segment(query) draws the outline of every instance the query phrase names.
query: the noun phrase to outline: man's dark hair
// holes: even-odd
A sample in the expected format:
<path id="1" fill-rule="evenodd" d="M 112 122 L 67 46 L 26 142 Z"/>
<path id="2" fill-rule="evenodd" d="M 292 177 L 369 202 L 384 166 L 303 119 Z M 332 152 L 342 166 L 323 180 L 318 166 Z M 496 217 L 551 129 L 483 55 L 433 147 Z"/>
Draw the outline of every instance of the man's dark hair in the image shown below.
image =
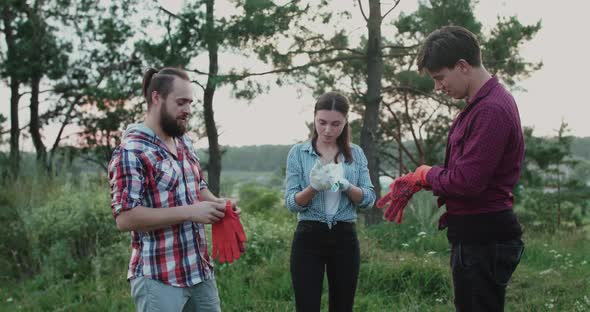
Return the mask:
<path id="1" fill-rule="evenodd" d="M 479 42 L 474 34 L 465 28 L 458 26 L 446 26 L 432 32 L 425 40 L 417 56 L 417 63 L 420 73 L 425 69 L 432 72 L 438 71 L 444 68 L 453 68 L 460 59 L 464 60 L 472 66 L 477 67 L 481 66 L 481 54 Z"/>
<path id="2" fill-rule="evenodd" d="M 151 96 L 152 92 L 156 91 L 165 99 L 172 90 L 173 81 L 176 77 L 187 81 L 191 81 L 185 71 L 181 69 L 172 67 L 166 67 L 159 70 L 152 68 L 147 69 L 143 77 L 143 84 L 142 88 L 143 94 L 148 104 L 148 109 L 152 103 Z"/>

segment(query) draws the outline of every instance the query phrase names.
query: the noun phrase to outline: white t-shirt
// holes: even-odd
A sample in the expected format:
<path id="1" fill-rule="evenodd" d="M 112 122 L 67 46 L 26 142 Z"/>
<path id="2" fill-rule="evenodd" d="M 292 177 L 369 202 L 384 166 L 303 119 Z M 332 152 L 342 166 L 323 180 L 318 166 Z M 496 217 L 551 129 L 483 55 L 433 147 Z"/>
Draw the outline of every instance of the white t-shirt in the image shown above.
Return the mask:
<path id="1" fill-rule="evenodd" d="M 324 192 L 325 200 L 325 211 L 328 219 L 331 219 L 336 213 L 338 209 L 341 198 L 341 192 L 339 191 L 333 192 L 328 190 Z M 339 176 L 344 176 L 344 169 L 342 163 L 338 163 L 336 168 L 337 168 Z"/>

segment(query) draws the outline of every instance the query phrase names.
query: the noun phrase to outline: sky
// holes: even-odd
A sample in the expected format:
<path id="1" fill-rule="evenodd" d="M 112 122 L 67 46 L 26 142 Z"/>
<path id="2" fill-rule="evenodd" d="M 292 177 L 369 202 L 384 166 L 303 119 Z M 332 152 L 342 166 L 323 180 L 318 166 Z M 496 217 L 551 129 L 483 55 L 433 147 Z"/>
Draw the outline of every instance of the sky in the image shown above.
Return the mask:
<path id="1" fill-rule="evenodd" d="M 513 93 L 520 111 L 523 126 L 533 127 L 535 135 L 547 136 L 555 134 L 562 120 L 568 122 L 572 134 L 578 136 L 590 136 L 590 105 L 586 91 L 590 64 L 586 59 L 590 54 L 590 42 L 582 24 L 590 7 L 590 2 L 577 0 L 561 0 L 557 6 L 554 1 L 520 0 L 501 1 L 495 0 L 481 0 L 476 6 L 476 16 L 482 23 L 485 31 L 491 29 L 499 16 L 516 15 L 523 24 L 533 24 L 541 19 L 542 27 L 534 39 L 522 46 L 521 53 L 525 60 L 535 62 L 542 61 L 545 66 L 530 77 L 517 84 L 524 89 Z M 272 144 L 292 144 L 306 139 L 308 135 L 306 123 L 312 121 L 314 100 L 311 91 L 287 85 L 282 87 L 273 86 L 268 93 L 258 96 L 249 103 L 231 98 L 229 88 L 220 88 L 215 96 L 214 111 L 220 134 L 219 144 L 234 146 Z M 350 29 L 360 32 L 366 32 L 360 13 L 353 0 L 338 0 L 338 5 L 348 3 L 353 13 Z M 393 19 L 401 12 L 409 13 L 417 9 L 417 0 L 402 0 L 396 11 L 386 18 Z M 0 84 L 0 113 L 9 117 L 9 94 L 6 85 Z M 58 127 L 50 125 L 43 132 L 49 146 L 56 135 Z M 170 11 L 177 11 L 181 6 L 182 0 L 161 1 Z M 26 97 L 21 102 L 21 125 L 28 123 Z M 29 139 L 22 143 L 24 150 L 33 150 Z M 205 138 L 196 143 L 198 147 L 205 148 L 207 143 Z M 200 99 L 203 92 L 195 92 L 195 97 Z M 383 1 L 384 10 L 391 1 Z M 73 132 L 75 128 L 68 128 L 66 134 Z M 9 129 L 8 120 L 2 128 Z M 224 7 L 217 7 L 220 12 Z M 224 60 L 220 59 L 223 68 Z"/>

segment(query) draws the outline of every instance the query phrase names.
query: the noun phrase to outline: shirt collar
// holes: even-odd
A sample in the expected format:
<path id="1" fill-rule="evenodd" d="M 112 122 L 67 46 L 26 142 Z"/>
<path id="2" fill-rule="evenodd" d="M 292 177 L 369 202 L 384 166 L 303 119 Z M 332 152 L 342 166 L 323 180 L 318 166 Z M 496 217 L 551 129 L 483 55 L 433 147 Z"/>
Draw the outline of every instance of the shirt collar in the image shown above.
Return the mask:
<path id="1" fill-rule="evenodd" d="M 125 132 L 124 136 L 126 136 L 133 133 L 142 136 L 143 138 L 151 143 L 156 145 L 173 155 L 168 148 L 162 139 L 156 135 L 154 131 L 143 123 L 139 123 L 130 125 Z M 185 141 L 185 134 L 182 136 L 173 138 L 176 146 L 177 152 L 177 156 L 175 157 L 182 159 L 184 156 L 179 154 L 187 154 L 191 152 L 191 151 Z"/>
<path id="2" fill-rule="evenodd" d="M 312 155 L 318 156 L 314 149 L 312 145 L 312 141 L 311 140 L 307 140 L 307 141 L 303 143 L 302 150 L 303 151 L 305 151 L 311 154 Z"/>
<path id="3" fill-rule="evenodd" d="M 499 84 L 498 78 L 496 76 L 492 76 L 485 84 L 479 89 L 474 98 L 467 101 L 467 106 L 471 106 L 472 104 L 477 102 L 488 95 L 491 91 L 493 89 Z"/>

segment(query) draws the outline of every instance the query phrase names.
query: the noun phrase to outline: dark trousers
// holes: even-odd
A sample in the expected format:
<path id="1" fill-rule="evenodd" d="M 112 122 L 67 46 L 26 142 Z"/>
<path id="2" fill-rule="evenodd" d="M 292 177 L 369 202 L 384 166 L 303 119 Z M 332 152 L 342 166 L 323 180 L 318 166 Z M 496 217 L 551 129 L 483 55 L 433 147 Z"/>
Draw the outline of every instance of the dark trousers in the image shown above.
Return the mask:
<path id="1" fill-rule="evenodd" d="M 456 311 L 460 312 L 467 311 L 471 312 L 488 311 L 504 311 L 506 287 L 521 258 L 524 248 L 524 243 L 519 239 L 507 241 L 482 244 L 470 244 L 456 243 L 452 245 L 452 249 L 450 263 L 452 271 Z"/>
<path id="2" fill-rule="evenodd" d="M 291 274 L 297 311 L 311 312 L 320 311 L 320 306 L 324 273 L 327 273 L 329 292 L 329 312 L 352 311 L 360 266 L 360 253 L 355 224 L 342 222 L 335 225 L 330 230 L 326 223 L 311 221 L 300 221 L 295 232 L 292 245 L 291 260 Z"/>

